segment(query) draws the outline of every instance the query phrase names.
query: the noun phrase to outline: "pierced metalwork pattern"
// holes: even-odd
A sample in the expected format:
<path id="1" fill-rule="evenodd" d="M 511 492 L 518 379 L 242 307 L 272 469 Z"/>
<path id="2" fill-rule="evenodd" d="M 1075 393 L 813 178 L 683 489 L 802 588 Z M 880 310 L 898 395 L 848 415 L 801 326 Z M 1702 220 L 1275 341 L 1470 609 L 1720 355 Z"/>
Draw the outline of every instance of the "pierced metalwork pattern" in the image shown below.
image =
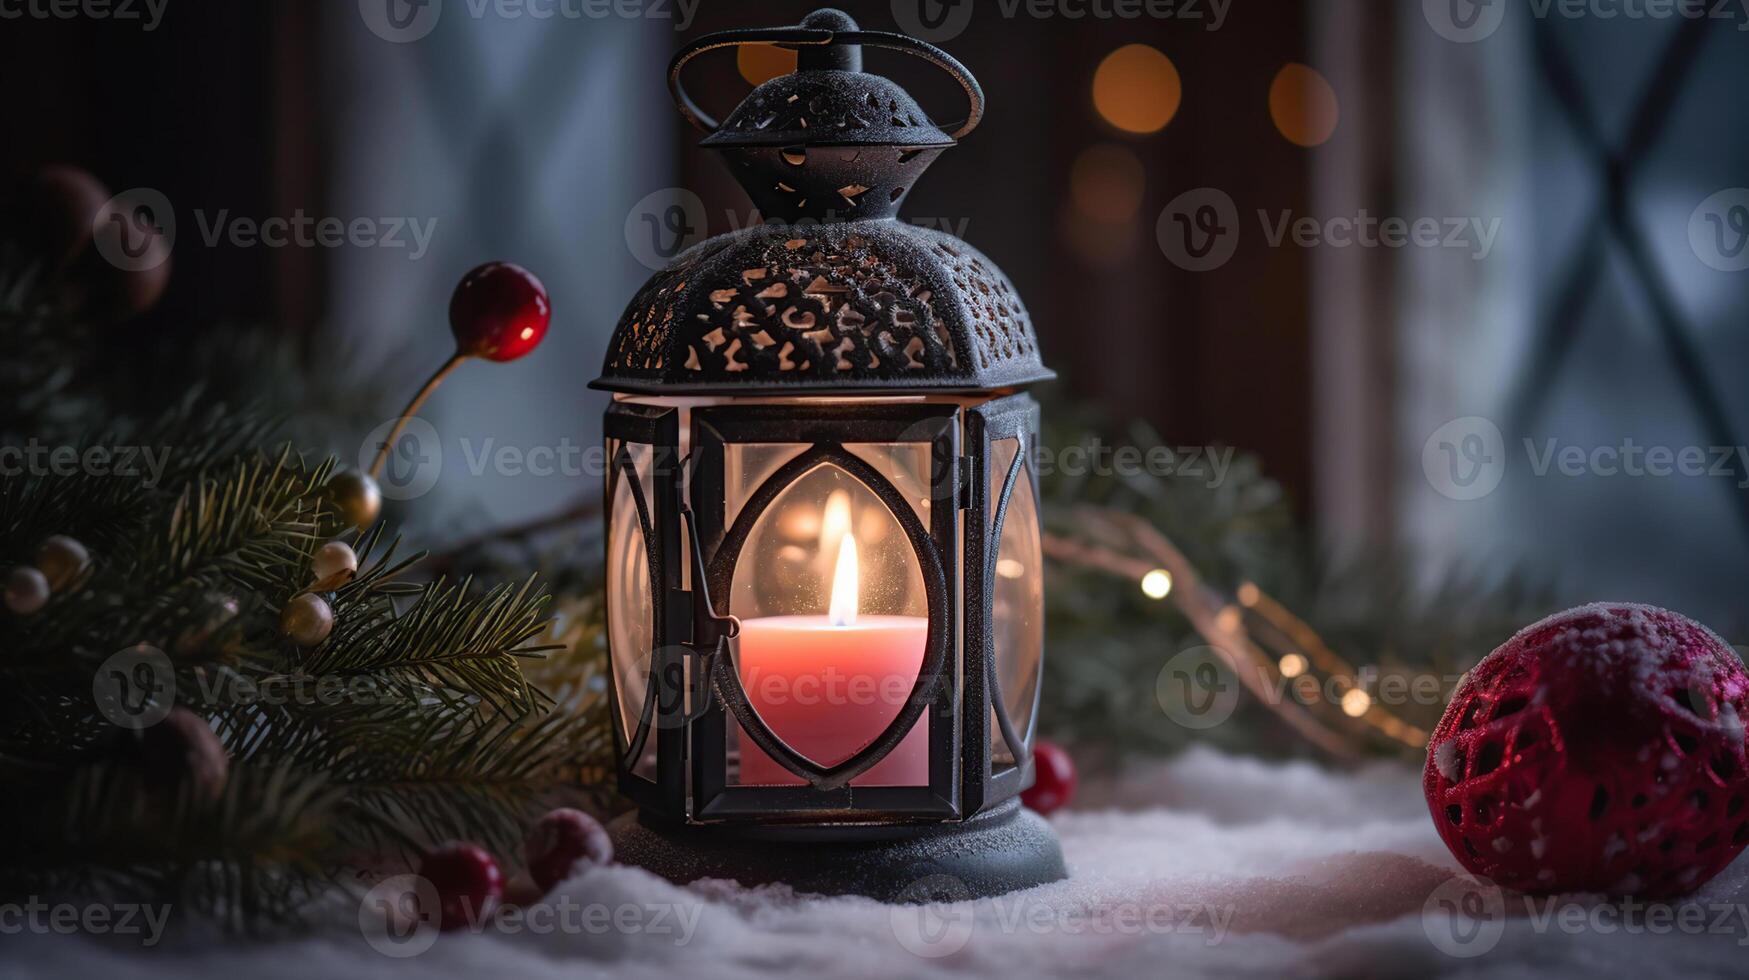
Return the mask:
<path id="1" fill-rule="evenodd" d="M 980 388 L 1022 383 L 1046 378 L 1030 319 L 1011 284 L 991 262 L 962 240 L 928 229 L 888 220 L 792 227 L 768 226 L 707 241 L 682 254 L 669 269 L 657 274 L 634 299 L 611 340 L 602 382 L 645 380 L 681 386 L 839 385 Z"/>
<path id="2" fill-rule="evenodd" d="M 756 88 L 701 145 L 714 146 L 753 142 L 763 144 L 793 142 L 817 147 L 829 145 L 869 145 L 922 146 L 951 144 L 952 139 L 940 131 L 910 95 L 886 77 L 858 72 L 809 72 L 795 72 L 769 81 Z"/>

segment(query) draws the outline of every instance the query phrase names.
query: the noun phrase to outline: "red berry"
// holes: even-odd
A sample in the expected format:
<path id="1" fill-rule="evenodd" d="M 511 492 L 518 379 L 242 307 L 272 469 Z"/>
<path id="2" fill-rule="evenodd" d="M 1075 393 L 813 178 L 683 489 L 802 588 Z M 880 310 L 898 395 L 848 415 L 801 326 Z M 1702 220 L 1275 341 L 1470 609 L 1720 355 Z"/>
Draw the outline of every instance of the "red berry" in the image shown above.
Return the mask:
<path id="1" fill-rule="evenodd" d="M 451 328 L 460 353 L 502 362 L 518 359 L 537 347 L 548 330 L 551 310 L 546 290 L 535 276 L 522 267 L 507 262 L 489 262 L 474 269 L 464 276 L 453 293 L 449 309 Z"/>
<path id="2" fill-rule="evenodd" d="M 579 872 L 608 863 L 612 857 L 613 850 L 611 841 L 602 825 L 592 817 L 576 809 L 560 808 L 549 812 L 534 825 L 525 841 L 525 856 L 533 881 L 545 892 Z"/>
<path id="3" fill-rule="evenodd" d="M 438 918 L 441 931 L 450 931 L 483 921 L 503 894 L 504 879 L 497 862 L 485 849 L 471 843 L 450 842 L 427 854 L 420 866 L 419 874 L 431 884 L 439 903 Z"/>
<path id="4" fill-rule="evenodd" d="M 1034 746 L 1033 753 L 1035 776 L 1032 786 L 1022 792 L 1021 797 L 1024 804 L 1038 813 L 1048 815 L 1068 805 L 1073 798 L 1078 779 L 1074 763 L 1067 751 L 1057 744 L 1041 740 Z"/>
<path id="5" fill-rule="evenodd" d="M 1595 604 L 1561 613 L 1523 630 L 1477 664 L 1453 698 L 1430 739 L 1423 783 L 1430 811 L 1442 839 L 1465 869 L 1513 889 L 1533 892 L 1594 891 L 1652 896 L 1678 895 L 1696 889 L 1729 863 L 1749 841 L 1749 777 L 1741 719 L 1749 715 L 1749 675 L 1732 649 L 1705 627 L 1673 612 L 1637 604 Z"/>

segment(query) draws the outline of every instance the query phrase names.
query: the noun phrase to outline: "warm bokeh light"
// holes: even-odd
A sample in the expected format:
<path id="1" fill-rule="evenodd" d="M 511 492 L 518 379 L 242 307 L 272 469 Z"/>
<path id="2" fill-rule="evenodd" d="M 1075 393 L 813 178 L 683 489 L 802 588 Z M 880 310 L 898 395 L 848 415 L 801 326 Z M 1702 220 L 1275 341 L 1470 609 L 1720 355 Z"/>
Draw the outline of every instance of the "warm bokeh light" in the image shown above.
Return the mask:
<path id="1" fill-rule="evenodd" d="M 1142 578 L 1140 584 L 1143 593 L 1150 598 L 1158 600 L 1164 598 L 1170 593 L 1172 586 L 1172 579 L 1169 573 L 1163 569 L 1153 569 L 1145 574 Z"/>
<path id="2" fill-rule="evenodd" d="M 1011 558 L 1001 558 L 997 561 L 995 569 L 998 576 L 1008 579 L 1019 579 L 1025 575 L 1026 568 L 1024 564 L 1018 560 Z"/>
<path id="3" fill-rule="evenodd" d="M 736 54 L 737 66 L 741 75 L 751 84 L 756 85 L 775 77 L 796 71 L 797 57 L 796 51 L 767 44 L 748 44 L 739 46 Z"/>
<path id="4" fill-rule="evenodd" d="M 1242 612 L 1236 606 L 1225 606 L 1215 616 L 1215 626 L 1223 633 L 1230 634 L 1236 632 L 1242 624 L 1243 618 Z"/>
<path id="5" fill-rule="evenodd" d="M 1261 599 L 1260 589 L 1253 583 L 1247 582 L 1241 584 L 1237 592 L 1237 597 L 1241 604 L 1248 607 L 1255 606 Z"/>
<path id="6" fill-rule="evenodd" d="M 1298 653 L 1289 653 L 1281 657 L 1278 665 L 1280 673 L 1287 678 L 1294 678 L 1304 674 L 1309 665 L 1306 657 Z"/>
<path id="7" fill-rule="evenodd" d="M 1341 707 L 1345 714 L 1351 717 L 1358 718 L 1365 714 L 1372 704 L 1372 699 L 1365 691 L 1355 687 L 1342 694 Z"/>
<path id="8" fill-rule="evenodd" d="M 1129 148 L 1111 143 L 1102 143 L 1088 147 L 1077 156 L 1071 167 L 1070 180 L 1071 201 L 1082 214 L 1098 222 L 1114 224 L 1130 221 L 1136 214 L 1142 202 L 1145 188 L 1145 171 L 1140 159 Z"/>
<path id="9" fill-rule="evenodd" d="M 1278 72 L 1271 85 L 1268 98 L 1270 115 L 1276 127 L 1287 140 L 1303 147 L 1317 146 L 1328 140 L 1335 131 L 1339 115 L 1338 99 L 1334 89 L 1321 73 L 1303 64 L 1289 63 Z"/>
<path id="10" fill-rule="evenodd" d="M 1135 134 L 1150 134 L 1162 129 L 1175 115 L 1181 100 L 1181 85 L 1179 75 L 1171 60 L 1162 52 L 1146 44 L 1130 44 L 1117 49 L 1105 57 L 1096 70 L 1093 81 L 1093 100 L 1098 113 L 1113 127 Z"/>

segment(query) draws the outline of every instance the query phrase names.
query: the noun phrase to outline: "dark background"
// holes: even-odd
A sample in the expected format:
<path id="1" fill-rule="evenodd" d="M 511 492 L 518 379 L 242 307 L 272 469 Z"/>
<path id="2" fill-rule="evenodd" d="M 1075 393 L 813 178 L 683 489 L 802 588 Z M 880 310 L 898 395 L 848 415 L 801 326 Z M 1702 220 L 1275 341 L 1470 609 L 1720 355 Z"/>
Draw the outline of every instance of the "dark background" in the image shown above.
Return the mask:
<path id="1" fill-rule="evenodd" d="M 1736 22 L 1533 17 L 1515 8 L 1494 36 L 1469 44 L 1440 36 L 1424 3 L 1233 1 L 1214 31 L 1209 3 L 1177 7 L 1189 16 L 1112 18 L 1006 13 L 998 0 L 975 0 L 968 26 L 941 44 L 979 75 L 990 104 L 982 128 L 941 158 L 907 201 L 905 214 L 964 221 L 964 236 L 1004 268 L 1027 303 L 1065 400 L 1152 425 L 1174 445 L 1232 445 L 1257 454 L 1332 555 L 1411 548 L 1431 578 L 1457 567 L 1532 566 L 1583 598 L 1645 598 L 1701 614 L 1736 610 L 1749 523 L 1741 477 L 1658 479 L 1536 477 L 1525 470 L 1521 439 L 1579 444 L 1743 445 L 1749 406 L 1740 389 L 1748 276 L 1699 263 L 1684 237 L 1692 210 L 1715 191 L 1749 184 L 1743 86 L 1749 77 L 1749 37 Z M 529 444 L 597 439 L 600 396 L 584 390 L 619 311 L 649 271 L 629 253 L 625 219 L 652 192 L 681 187 L 700 195 L 714 235 L 747 203 L 667 102 L 663 70 L 673 49 L 707 30 L 797 22 L 811 4 L 703 2 L 693 24 L 658 17 L 506 16 L 450 0 L 430 35 L 402 44 L 372 35 L 355 1 L 167 2 L 162 23 L 25 17 L 0 21 L 0 74 L 10 95 L 0 164 L 15 181 L 55 161 L 84 165 L 114 189 L 154 187 L 174 201 L 181 226 L 171 287 L 158 308 L 115 334 L 116 348 L 161 351 L 212 343 L 216 332 L 256 323 L 297 338 L 308 371 L 365 378 L 384 417 L 448 349 L 441 318 L 450 282 L 480 260 L 510 257 L 538 272 L 555 295 L 554 338 L 531 363 L 462 372 L 431 409 L 443 433 Z M 1501 245 L 1485 260 L 1396 249 L 1271 246 L 1257 232 L 1256 211 L 1323 217 L 1362 210 L 1381 215 L 1501 218 Z M 418 261 L 367 249 L 205 247 L 194 210 L 242 215 L 406 215 L 438 219 L 436 245 Z M 1095 69 L 1115 48 L 1140 42 L 1172 59 L 1183 100 L 1163 130 L 1128 134 L 1104 121 L 1090 93 Z M 1453 501 L 1432 491 L 1421 467 L 1423 444 L 1441 423 L 1469 415 L 1497 421 L 1512 459 L 1502 489 L 1483 501 Z M 1232 261 L 1207 273 L 1179 269 L 1156 244 L 1155 219 L 1180 192 L 1214 186 L 1235 201 L 1244 230 Z M 462 529 L 550 511 L 578 492 L 558 479 L 500 481 L 448 469 L 437 505 Z M 1334 133 L 1314 147 L 1288 140 L 1269 108 L 1272 81 L 1294 63 L 1318 70 L 1340 105 Z M 1072 193 L 1077 161 L 1090 150 L 1134 157 L 1146 178 L 1138 204 L 1090 217 Z M 954 87 L 897 56 L 869 53 L 868 68 L 900 79 L 939 121 L 962 113 Z M 750 88 L 725 54 L 689 75 L 689 86 L 720 114 Z M 869 29 L 898 29 L 892 2 L 842 3 Z"/>

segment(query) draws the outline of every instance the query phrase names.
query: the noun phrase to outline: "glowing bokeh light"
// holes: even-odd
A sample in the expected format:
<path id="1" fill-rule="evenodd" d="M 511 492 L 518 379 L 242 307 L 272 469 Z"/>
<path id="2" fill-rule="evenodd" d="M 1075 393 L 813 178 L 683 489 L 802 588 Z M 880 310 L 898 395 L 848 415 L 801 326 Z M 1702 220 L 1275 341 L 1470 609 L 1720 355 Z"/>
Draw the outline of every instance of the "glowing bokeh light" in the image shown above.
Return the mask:
<path id="1" fill-rule="evenodd" d="M 1171 121 L 1179 107 L 1182 95 L 1180 77 L 1170 58 L 1155 48 L 1140 43 L 1123 46 L 1106 56 L 1095 71 L 1092 91 L 1095 108 L 1108 123 L 1123 131 L 1143 135 L 1157 132 Z"/>
<path id="2" fill-rule="evenodd" d="M 1071 167 L 1070 180 L 1071 201 L 1083 215 L 1101 223 L 1116 224 L 1131 220 L 1141 207 L 1145 188 L 1145 171 L 1140 159 L 1127 147 L 1110 143 L 1101 143 L 1089 147 L 1078 154 Z"/>
<path id="3" fill-rule="evenodd" d="M 797 57 L 795 51 L 768 44 L 748 44 L 739 46 L 736 53 L 737 66 L 742 77 L 755 86 L 775 77 L 796 71 Z"/>
<path id="4" fill-rule="evenodd" d="M 1338 100 L 1334 89 L 1321 73 L 1303 64 L 1289 63 L 1278 72 L 1271 85 L 1268 98 L 1270 115 L 1278 131 L 1291 142 L 1302 147 L 1318 146 L 1330 139 L 1336 128 L 1339 116 Z"/>

